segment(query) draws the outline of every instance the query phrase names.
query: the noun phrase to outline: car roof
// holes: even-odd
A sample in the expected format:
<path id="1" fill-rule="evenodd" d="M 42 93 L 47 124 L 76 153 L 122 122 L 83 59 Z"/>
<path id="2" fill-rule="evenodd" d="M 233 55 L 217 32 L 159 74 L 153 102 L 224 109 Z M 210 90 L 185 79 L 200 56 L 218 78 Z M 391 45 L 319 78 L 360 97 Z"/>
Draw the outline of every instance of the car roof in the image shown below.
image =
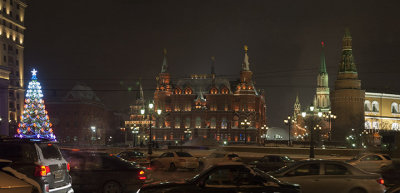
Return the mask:
<path id="1" fill-rule="evenodd" d="M 344 163 L 346 162 L 336 160 L 332 160 L 316 159 L 306 159 L 304 160 L 300 160 L 296 162 L 299 163 Z"/>
<path id="2" fill-rule="evenodd" d="M 46 139 L 29 138 L 24 138 L 8 137 L 1 137 L 0 140 L 1 143 L 58 143 L 57 141 L 53 141 Z"/>
<path id="3" fill-rule="evenodd" d="M 241 165 L 246 165 L 240 162 L 236 162 L 230 161 L 227 162 L 220 162 L 213 165 L 218 166 L 225 166 L 236 165 L 234 166 Z"/>

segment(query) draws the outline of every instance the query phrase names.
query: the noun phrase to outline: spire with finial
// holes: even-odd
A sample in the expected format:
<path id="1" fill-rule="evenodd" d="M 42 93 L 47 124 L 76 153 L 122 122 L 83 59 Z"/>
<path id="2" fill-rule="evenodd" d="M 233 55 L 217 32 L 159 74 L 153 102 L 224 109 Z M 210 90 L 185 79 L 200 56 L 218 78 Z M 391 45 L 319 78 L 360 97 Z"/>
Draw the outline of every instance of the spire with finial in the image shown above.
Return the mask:
<path id="1" fill-rule="evenodd" d="M 350 32 L 348 28 L 347 29 L 346 27 L 345 32 L 342 42 L 343 43 L 342 54 L 342 58 L 340 64 L 339 72 L 342 73 L 357 73 L 356 64 L 355 66 L 354 59 L 352 53 L 352 38 Z"/>
<path id="2" fill-rule="evenodd" d="M 161 73 L 166 73 L 168 69 L 167 60 L 167 50 L 165 47 L 163 51 L 163 57 L 164 55 L 163 60 Z"/>
<path id="3" fill-rule="evenodd" d="M 249 58 L 247 54 L 248 48 L 248 46 L 246 45 L 244 45 L 244 49 L 245 53 L 244 60 L 242 66 L 242 70 L 246 71 L 250 71 L 249 64 L 250 66 L 249 62 Z"/>
<path id="4" fill-rule="evenodd" d="M 320 72 L 321 74 L 324 73 L 326 74 L 327 72 L 326 67 L 325 56 L 324 51 L 325 53 L 325 44 L 322 40 L 321 45 L 321 49 L 322 49 L 321 53 L 321 57 Z"/>
<path id="5" fill-rule="evenodd" d="M 294 112 L 293 116 L 295 119 L 296 121 L 297 119 L 297 117 L 301 112 L 300 113 L 301 109 L 301 105 L 299 101 L 299 97 L 297 92 L 296 96 L 296 100 L 294 106 Z"/>
<path id="6" fill-rule="evenodd" d="M 138 84 L 139 90 L 138 91 L 136 100 L 144 100 L 144 95 L 142 85 L 142 78 L 140 77 Z"/>
<path id="7" fill-rule="evenodd" d="M 215 58 L 213 55 L 211 58 L 211 74 L 215 74 Z"/>

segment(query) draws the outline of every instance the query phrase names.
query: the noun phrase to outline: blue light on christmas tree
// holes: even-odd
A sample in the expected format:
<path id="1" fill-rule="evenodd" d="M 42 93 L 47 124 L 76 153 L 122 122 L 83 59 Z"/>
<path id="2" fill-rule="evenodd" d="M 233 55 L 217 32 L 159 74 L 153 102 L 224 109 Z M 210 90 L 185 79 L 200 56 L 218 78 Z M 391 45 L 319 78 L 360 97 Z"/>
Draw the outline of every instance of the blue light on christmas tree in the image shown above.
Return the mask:
<path id="1" fill-rule="evenodd" d="M 21 122 L 19 123 L 16 136 L 22 138 L 27 138 L 46 139 L 54 141 L 57 139 L 53 132 L 52 125 L 49 119 L 48 113 L 45 109 L 44 101 L 42 98 L 43 96 L 40 84 L 37 80 L 36 73 L 38 72 L 34 69 L 30 72 L 32 72 L 32 78 L 29 83 L 28 88 L 26 92 L 25 102 L 23 114 L 21 116 Z"/>

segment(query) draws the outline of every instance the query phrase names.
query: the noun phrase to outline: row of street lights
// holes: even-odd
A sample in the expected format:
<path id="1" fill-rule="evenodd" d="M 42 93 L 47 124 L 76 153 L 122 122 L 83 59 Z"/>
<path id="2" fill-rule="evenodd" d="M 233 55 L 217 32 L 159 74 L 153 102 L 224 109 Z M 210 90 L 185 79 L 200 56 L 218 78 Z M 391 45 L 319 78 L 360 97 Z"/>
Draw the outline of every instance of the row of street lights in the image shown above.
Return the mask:
<path id="1" fill-rule="evenodd" d="M 314 139 L 315 131 L 319 131 L 323 129 L 320 125 L 322 117 L 323 118 L 329 121 L 329 141 L 331 138 L 331 123 L 335 118 L 336 120 L 336 115 L 333 115 L 330 110 L 329 112 L 324 114 L 320 111 L 316 112 L 314 106 L 311 105 L 309 108 L 309 111 L 305 112 L 302 112 L 301 115 L 303 118 L 306 127 L 308 127 L 310 132 L 310 153 L 309 157 L 311 158 L 315 158 L 315 148 Z"/>

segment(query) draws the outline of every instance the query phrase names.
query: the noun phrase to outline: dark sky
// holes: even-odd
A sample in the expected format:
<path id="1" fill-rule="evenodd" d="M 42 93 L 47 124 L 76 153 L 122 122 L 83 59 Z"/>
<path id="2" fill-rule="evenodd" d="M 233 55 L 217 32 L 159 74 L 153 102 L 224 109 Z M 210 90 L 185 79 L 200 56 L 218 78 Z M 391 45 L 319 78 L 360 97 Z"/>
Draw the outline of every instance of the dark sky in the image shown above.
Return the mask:
<path id="1" fill-rule="evenodd" d="M 86 0 L 82 1 L 60 0 L 27 0 L 28 6 L 26 11 L 25 52 L 26 78 L 30 78 L 29 70 L 35 66 L 38 71 L 38 77 L 45 89 L 45 97 L 50 94 L 49 90 L 70 89 L 77 82 L 83 82 L 96 90 L 107 90 L 96 92 L 109 108 L 117 110 L 127 108 L 133 101 L 135 94 L 129 87 L 136 89 L 135 81 L 142 76 L 146 96 L 152 96 L 155 85 L 155 77 L 161 69 L 163 47 L 168 49 L 169 70 L 174 78 L 180 78 L 193 73 L 210 73 L 210 56 L 216 56 L 216 74 L 233 79 L 238 78 L 243 56 L 243 44 L 249 45 L 250 68 L 253 70 L 257 88 L 266 90 L 268 126 L 283 126 L 283 119 L 292 112 L 297 91 L 303 107 L 312 103 L 320 60 L 320 41 L 326 41 L 326 58 L 331 88 L 333 88 L 341 52 L 341 41 L 346 27 L 350 28 L 353 38 L 353 51 L 363 88 L 369 91 L 383 91 L 400 94 L 400 11 L 400 0 L 363 0 L 355 1 L 346 0 L 324 1 L 255 0 L 251 1 L 221 0 L 176 1 L 128 0 Z"/>

